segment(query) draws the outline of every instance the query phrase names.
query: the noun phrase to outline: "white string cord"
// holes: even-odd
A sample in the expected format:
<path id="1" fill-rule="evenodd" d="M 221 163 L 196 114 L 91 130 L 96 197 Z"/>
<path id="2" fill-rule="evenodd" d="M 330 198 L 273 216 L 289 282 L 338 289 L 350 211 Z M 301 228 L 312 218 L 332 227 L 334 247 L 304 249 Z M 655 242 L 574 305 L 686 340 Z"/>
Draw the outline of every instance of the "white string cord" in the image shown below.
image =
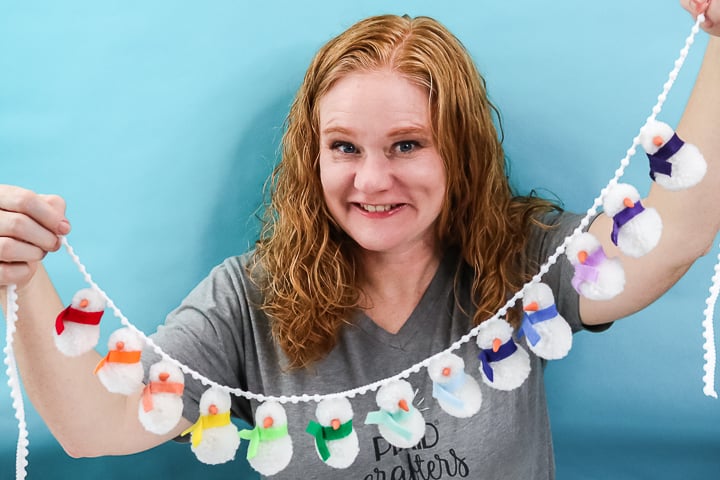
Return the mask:
<path id="1" fill-rule="evenodd" d="M 706 307 L 704 311 L 703 330 L 703 336 L 705 340 L 703 345 L 704 353 L 703 357 L 705 361 L 703 368 L 704 374 L 703 378 L 704 386 L 703 391 L 706 396 L 718 398 L 715 388 L 716 351 L 715 344 L 713 322 L 715 306 L 720 292 L 720 254 L 718 254 L 718 259 L 714 269 L 714 273 L 711 286 L 709 290 L 709 296 L 706 301 Z"/>
<path id="2" fill-rule="evenodd" d="M 93 280 L 65 238 L 62 238 L 62 242 L 85 278 L 86 282 L 94 288 L 105 298 L 107 305 L 121 322 L 142 337 L 153 350 L 164 359 L 174 364 L 184 372 L 205 385 L 219 388 L 233 395 L 260 402 L 273 401 L 281 403 L 318 402 L 324 399 L 343 397 L 351 398 L 376 390 L 391 381 L 408 377 L 424 368 L 428 367 L 432 360 L 444 354 L 458 349 L 478 335 L 480 326 L 477 326 L 446 349 L 390 377 L 349 390 L 327 394 L 313 394 L 270 396 L 251 392 L 218 384 L 185 365 L 172 358 L 142 332 L 132 325 L 107 295 Z M 613 177 L 595 200 L 578 226 L 563 242 L 540 268 L 539 272 L 499 309 L 492 319 L 504 317 L 509 309 L 519 300 L 523 298 L 525 290 L 529 285 L 538 283 L 565 251 L 570 242 L 584 231 L 589 224 L 591 218 L 596 215 L 604 197 L 610 187 L 616 185 L 630 162 L 630 158 L 636 153 L 640 138 L 638 133 L 633 140 Z M 661 111 L 664 103 L 684 63 L 704 16 L 700 15 L 693 27 L 667 80 L 647 121 L 654 120 Z"/>
<path id="3" fill-rule="evenodd" d="M 12 404 L 15 411 L 15 416 L 18 422 L 18 438 L 16 452 L 16 479 L 21 480 L 26 478 L 26 472 L 29 441 L 23 400 L 18 372 L 13 347 L 13 340 L 16 329 L 17 314 L 18 310 L 16 285 L 7 285 L 6 345 L 4 349 L 4 353 L 5 357 L 4 362 L 7 367 L 6 372 L 9 378 L 8 383 L 11 392 Z"/>
<path id="4" fill-rule="evenodd" d="M 233 395 L 260 401 L 276 401 L 281 403 L 318 402 L 324 399 L 343 397 L 351 398 L 377 389 L 393 380 L 405 378 L 429 366 L 430 362 L 437 357 L 458 349 L 478 335 L 480 326 L 477 326 L 446 349 L 390 377 L 346 391 L 327 394 L 309 394 L 284 396 L 268 396 L 218 384 L 171 357 L 126 318 L 112 300 L 94 281 L 66 239 L 62 237 L 62 242 L 88 284 L 99 292 L 120 322 L 140 336 L 159 355 L 204 385 L 219 388 Z M 15 285 L 7 287 L 7 329 L 5 353 L 5 362 L 19 431 L 16 458 L 16 479 L 24 479 L 26 475 L 28 448 L 29 443 L 22 395 L 12 343 L 16 327 L 18 306 Z M 596 215 L 609 188 L 617 184 L 630 162 L 630 158 L 635 154 L 640 141 L 639 134 L 634 138 L 613 178 L 594 201 L 576 229 L 563 242 L 540 268 L 539 272 L 499 309 L 492 319 L 504 317 L 512 306 L 523 297 L 528 286 L 539 282 L 565 251 L 570 242 L 586 229 L 592 217 Z M 714 306 L 720 291 L 720 254 L 709 296 L 703 324 L 705 341 L 705 394 L 718 397 L 714 390 L 715 351 L 712 321 Z M 702 13 L 697 19 L 663 88 L 648 120 L 654 120 L 660 112 L 669 92 L 678 76 L 701 24 L 705 18 Z"/>

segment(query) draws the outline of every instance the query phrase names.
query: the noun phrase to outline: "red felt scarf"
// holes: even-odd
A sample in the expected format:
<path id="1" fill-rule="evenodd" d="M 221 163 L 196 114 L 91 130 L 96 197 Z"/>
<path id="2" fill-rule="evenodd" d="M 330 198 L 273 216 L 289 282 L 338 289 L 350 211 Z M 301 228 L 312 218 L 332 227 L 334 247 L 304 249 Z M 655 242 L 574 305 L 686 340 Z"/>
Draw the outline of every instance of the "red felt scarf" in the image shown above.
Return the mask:
<path id="1" fill-rule="evenodd" d="M 56 319 L 55 328 L 58 335 L 62 334 L 64 330 L 64 322 L 72 322 L 87 325 L 98 325 L 104 312 L 105 311 L 93 312 L 88 312 L 73 308 L 74 307 L 69 306 L 58 315 Z"/>

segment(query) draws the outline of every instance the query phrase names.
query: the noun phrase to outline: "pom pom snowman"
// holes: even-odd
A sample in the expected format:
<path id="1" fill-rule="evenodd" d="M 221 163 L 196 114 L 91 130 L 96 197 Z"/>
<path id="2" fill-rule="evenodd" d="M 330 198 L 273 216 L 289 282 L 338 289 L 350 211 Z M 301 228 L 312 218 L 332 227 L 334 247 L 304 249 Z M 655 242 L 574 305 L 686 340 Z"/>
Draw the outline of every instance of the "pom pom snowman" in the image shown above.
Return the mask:
<path id="1" fill-rule="evenodd" d="M 634 257 L 640 257 L 648 253 L 658 244 L 662 231 L 662 222 L 660 216 L 656 210 L 650 207 L 646 208 L 641 204 L 639 193 L 632 185 L 619 183 L 609 188 L 603 200 L 604 213 L 613 219 L 613 227 L 611 238 L 614 244 L 618 246 L 624 254 Z"/>
<path id="2" fill-rule="evenodd" d="M 706 173 L 707 165 L 703 156 L 695 145 L 683 142 L 668 124 L 655 120 L 651 120 L 640 130 L 640 142 L 648 157 L 650 164 L 650 176 L 658 184 L 666 189 L 675 191 L 685 189 L 693 186 L 700 182 Z"/>
<path id="3" fill-rule="evenodd" d="M 130 328 L 125 327 L 114 331 L 110 336 L 108 342 L 108 354 L 98 364 L 95 369 L 95 374 L 109 392 L 129 395 L 141 389 L 143 385 L 144 370 L 140 361 L 143 343 L 141 338 Z"/>
<path id="4" fill-rule="evenodd" d="M 76 292 L 72 299 L 71 304 L 57 316 L 53 337 L 56 348 L 65 355 L 72 357 L 78 356 L 91 350 L 97 345 L 100 335 L 100 329 L 99 324 L 106 305 L 104 297 L 97 291 L 91 288 L 85 288 Z"/>
<path id="5" fill-rule="evenodd" d="M 184 377 L 180 369 L 168 361 L 160 361 L 150 366 L 147 385 L 144 387 L 138 408 L 138 418 L 145 429 L 150 432 L 161 435 L 169 432 L 177 425 L 182 415 L 183 409 L 182 395 L 184 388 Z"/>
<path id="6" fill-rule="evenodd" d="M 598 239 L 588 232 L 584 232 L 573 239 L 566 248 L 566 256 L 575 269 L 571 284 L 578 293 L 591 300 L 605 300 L 613 298 L 624 290 L 625 280 L 625 273 L 619 258 L 608 258 L 605 253 Z"/>
<path id="7" fill-rule="evenodd" d="M 511 325 L 503 319 L 495 318 L 484 322 L 479 326 L 476 342 L 480 350 L 479 358 L 482 362 L 479 368 L 484 383 L 496 389 L 508 391 L 517 388 L 522 385 L 527 378 L 531 370 L 529 356 L 523 348 L 515 343 L 512 337 L 513 329 Z"/>
<path id="8" fill-rule="evenodd" d="M 464 362 L 462 358 L 452 353 L 445 353 L 431 360 L 428 369 L 428 373 L 433 383 L 433 396 L 444 411 L 452 416 L 460 418 L 467 418 L 478 412 L 482 403 L 482 393 L 476 380 L 464 371 Z"/>
<path id="9" fill-rule="evenodd" d="M 196 423 L 181 434 L 183 435 L 191 434 L 191 450 L 201 462 L 212 465 L 221 464 L 233 460 L 240 444 L 240 440 L 236 426 L 231 422 L 230 417 L 231 398 L 228 392 L 212 386 L 201 395 L 199 406 L 200 415 Z"/>
<path id="10" fill-rule="evenodd" d="M 250 441 L 247 452 L 247 459 L 251 467 L 263 475 L 268 476 L 273 475 L 285 469 L 290 462 L 293 454 L 293 443 L 288 431 L 286 412 L 280 403 L 274 402 L 265 402 L 257 408 L 254 416 L 255 420 L 255 427 L 251 430 L 241 430 L 238 437 Z"/>
<path id="11" fill-rule="evenodd" d="M 572 347 L 572 332 L 569 325 L 556 309 L 554 297 L 551 288 L 545 284 L 540 282 L 527 285 L 523 299 L 523 306 L 524 314 L 520 330 L 520 336 L 525 336 L 528 347 L 539 357 L 550 360 L 564 358 Z"/>
<path id="12" fill-rule="evenodd" d="M 394 380 L 380 387 L 376 395 L 376 402 L 380 410 L 368 413 L 364 424 L 374 424 L 378 425 L 379 432 L 387 442 L 399 448 L 410 448 L 416 445 L 423 437 L 425 433 L 425 422 L 421 413 L 413 406 L 412 402 L 414 395 L 411 384 L 404 380 Z"/>
<path id="13" fill-rule="evenodd" d="M 353 412 L 349 399 L 342 397 L 321 400 L 316 409 L 317 422 L 311 421 L 305 430 L 315 438 L 315 445 L 318 456 L 328 465 L 335 468 L 342 469 L 349 467 L 355 460 L 359 452 L 359 443 L 357 435 L 352 426 Z"/>

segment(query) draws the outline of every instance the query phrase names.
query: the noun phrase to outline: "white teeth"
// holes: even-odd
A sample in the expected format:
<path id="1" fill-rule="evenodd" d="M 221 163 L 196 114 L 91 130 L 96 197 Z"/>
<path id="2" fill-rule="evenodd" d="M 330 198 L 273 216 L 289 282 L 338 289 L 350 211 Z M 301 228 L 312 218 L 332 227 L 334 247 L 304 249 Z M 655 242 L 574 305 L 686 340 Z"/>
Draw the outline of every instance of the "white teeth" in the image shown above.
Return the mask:
<path id="1" fill-rule="evenodd" d="M 361 207 L 365 210 L 369 212 L 384 212 L 389 211 L 392 207 L 392 205 L 379 205 L 361 204 Z"/>

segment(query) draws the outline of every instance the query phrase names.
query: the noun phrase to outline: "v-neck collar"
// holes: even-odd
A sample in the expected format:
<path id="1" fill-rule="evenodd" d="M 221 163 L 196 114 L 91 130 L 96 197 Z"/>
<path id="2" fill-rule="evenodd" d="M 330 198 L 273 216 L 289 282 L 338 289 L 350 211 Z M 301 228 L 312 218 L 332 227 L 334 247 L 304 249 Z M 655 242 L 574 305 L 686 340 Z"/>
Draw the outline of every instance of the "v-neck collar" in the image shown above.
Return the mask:
<path id="1" fill-rule="evenodd" d="M 457 266 L 457 255 L 452 251 L 447 251 L 443 257 L 433 277 L 418 303 L 397 333 L 391 333 L 379 326 L 361 309 L 356 312 L 353 323 L 369 336 L 381 343 L 391 347 L 401 349 L 405 348 L 422 329 L 417 327 L 420 322 L 431 321 L 441 315 L 448 315 L 448 305 L 449 297 L 452 293 L 455 270 Z"/>

